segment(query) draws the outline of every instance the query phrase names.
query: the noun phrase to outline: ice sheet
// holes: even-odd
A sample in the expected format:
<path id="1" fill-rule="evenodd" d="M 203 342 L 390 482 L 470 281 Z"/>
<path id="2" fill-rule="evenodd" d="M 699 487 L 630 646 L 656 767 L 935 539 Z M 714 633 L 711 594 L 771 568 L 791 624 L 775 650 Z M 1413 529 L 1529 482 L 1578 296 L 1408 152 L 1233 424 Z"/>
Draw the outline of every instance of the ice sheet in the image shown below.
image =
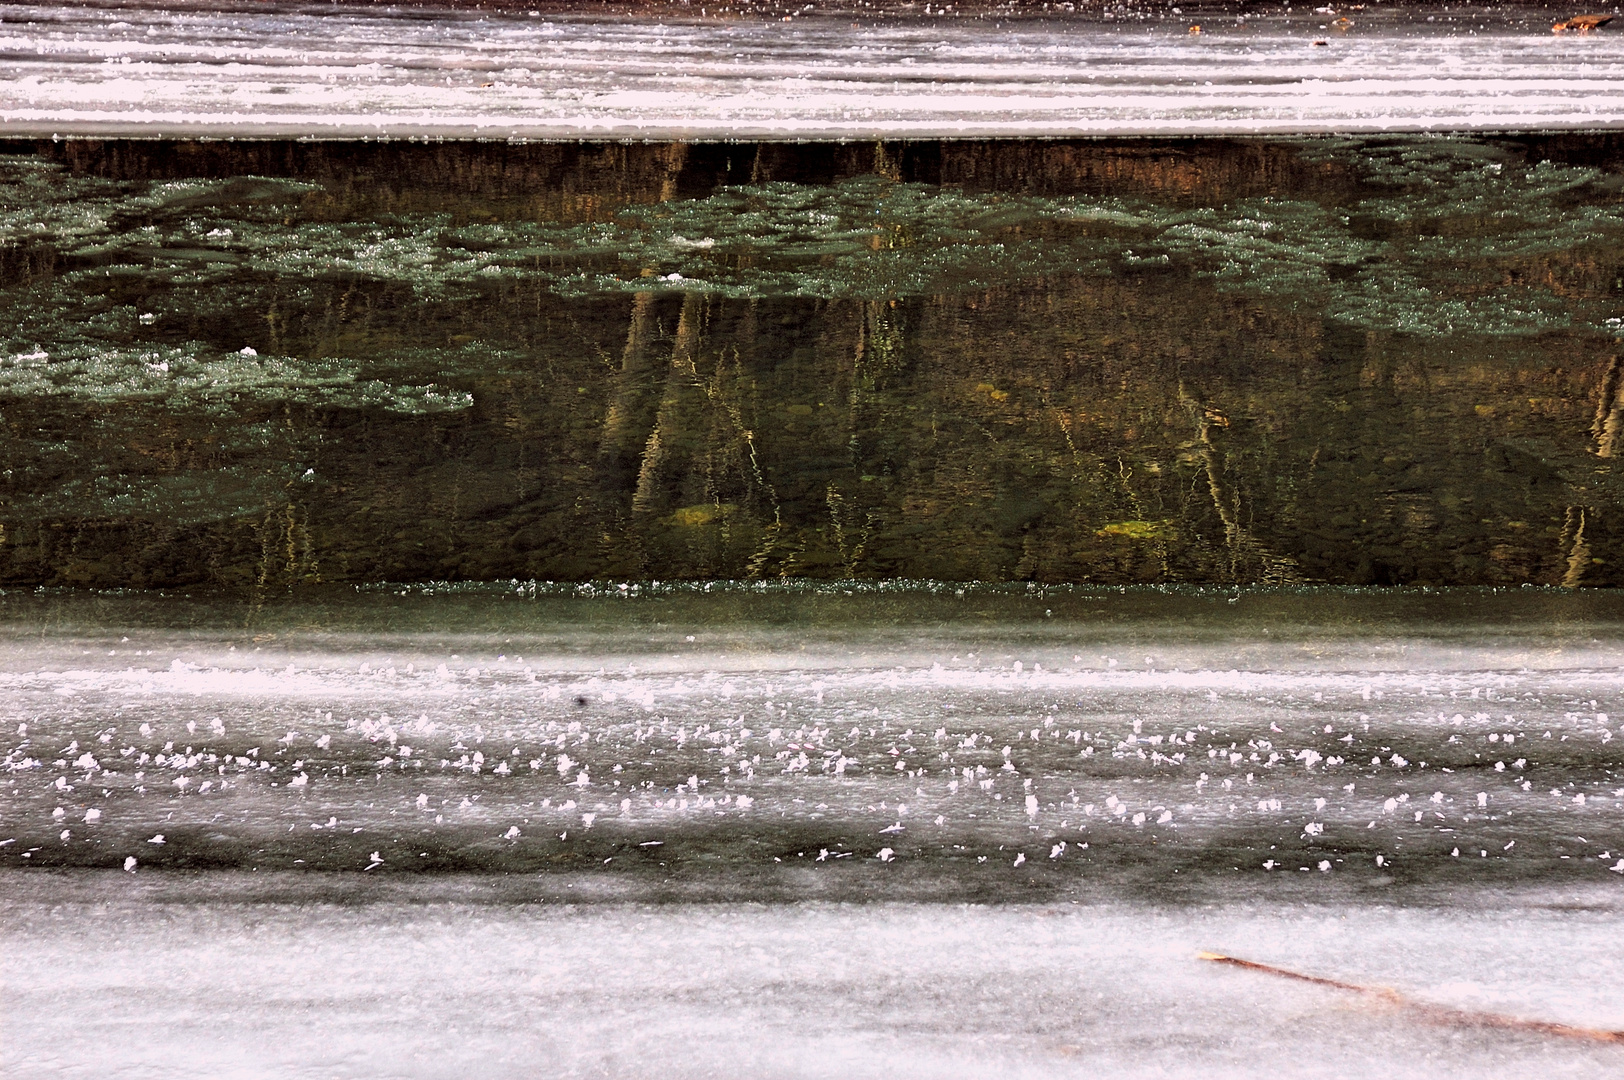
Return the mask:
<path id="1" fill-rule="evenodd" d="M 9 6 L 0 25 L 0 134 L 543 138 L 836 138 L 1447 130 L 1624 126 L 1624 33 L 1553 35 L 1544 12 L 1463 12 L 1402 21 L 1359 10 L 1345 29 L 1316 8 L 1266 17 L 1204 18 L 1200 34 L 1178 13 L 1117 19 L 875 19 L 813 10 L 794 20 L 582 16 L 309 8 L 267 4 L 259 11 L 155 10 L 46 5 Z"/>
<path id="2" fill-rule="evenodd" d="M 1365 997 L 1199 962 L 1197 950 L 1218 949 L 1315 973 L 1392 987 L 1420 1001 L 1576 1024 L 1624 1027 L 1618 995 L 1617 906 L 1596 895 L 1566 894 L 1466 910 L 1448 907 L 1347 909 L 1276 903 L 1243 892 L 1213 907 L 874 905 L 598 905 L 501 903 L 487 879 L 432 894 L 386 889 L 363 900 L 317 897 L 289 879 L 244 886 L 245 875 L 213 874 L 155 887 L 117 872 L 1 881 L 0 969 L 8 994 L 0 1019 L 0 1063 L 13 1080 L 82 1076 L 495 1077 L 1100 1077 L 1573 1078 L 1618 1075 L 1624 1046 L 1456 1024 Z"/>
<path id="3" fill-rule="evenodd" d="M 928 590 L 845 596 L 846 587 L 530 597 L 524 585 L 441 595 L 374 593 L 337 612 L 297 607 L 245 624 L 183 629 L 140 624 L 130 598 L 97 601 L 100 628 L 73 627 L 68 610 L 17 598 L 0 661 L 6 803 L 0 813 L 0 867 L 210 868 L 331 870 L 360 875 L 588 872 L 621 895 L 1003 899 L 1113 895 L 1220 895 L 1270 880 L 1281 896 L 1354 899 L 1445 889 L 1624 885 L 1624 646 L 1614 594 L 1511 593 L 1383 594 Z M 199 612 L 177 599 L 157 610 Z"/>

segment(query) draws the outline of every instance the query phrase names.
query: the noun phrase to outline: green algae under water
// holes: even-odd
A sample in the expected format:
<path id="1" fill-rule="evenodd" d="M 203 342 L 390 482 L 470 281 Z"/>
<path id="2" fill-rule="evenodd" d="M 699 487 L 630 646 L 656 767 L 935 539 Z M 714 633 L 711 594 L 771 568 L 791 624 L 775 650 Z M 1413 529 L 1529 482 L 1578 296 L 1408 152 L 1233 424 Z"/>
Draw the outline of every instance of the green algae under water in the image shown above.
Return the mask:
<path id="1" fill-rule="evenodd" d="M 1611 464 L 1624 414 L 1618 356 L 1624 304 L 1624 146 L 1615 137 L 1569 135 L 991 143 L 559 145 L 66 142 L 0 146 L 0 585 L 210 586 L 264 597 L 314 583 L 486 579 L 917 578 L 1071 583 L 1624 584 L 1624 481 Z"/>

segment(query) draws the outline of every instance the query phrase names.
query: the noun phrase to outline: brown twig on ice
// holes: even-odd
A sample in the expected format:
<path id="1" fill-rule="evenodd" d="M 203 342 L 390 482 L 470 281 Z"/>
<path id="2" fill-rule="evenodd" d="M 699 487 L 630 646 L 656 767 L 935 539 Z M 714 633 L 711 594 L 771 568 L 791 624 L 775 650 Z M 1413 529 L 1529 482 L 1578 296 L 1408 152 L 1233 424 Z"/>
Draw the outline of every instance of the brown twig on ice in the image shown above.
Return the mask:
<path id="1" fill-rule="evenodd" d="M 1411 1000 L 1387 987 L 1372 987 L 1304 974 L 1275 966 L 1210 952 L 1199 952 L 1199 959 L 1255 971 L 1293 980 L 1380 998 L 1421 1014 L 1436 1022 L 1470 1026 L 1502 1028 L 1536 1032 L 1568 1038 L 1624 1044 L 1624 1031 L 1587 1028 L 1552 1022 L 1525 1019 L 1500 1014 L 1459 1009 Z"/>
<path id="2" fill-rule="evenodd" d="M 1587 34 L 1596 29 L 1609 23 L 1615 17 L 1610 14 L 1593 14 L 1576 16 L 1553 24 L 1553 33 L 1575 32 L 1583 34 Z"/>

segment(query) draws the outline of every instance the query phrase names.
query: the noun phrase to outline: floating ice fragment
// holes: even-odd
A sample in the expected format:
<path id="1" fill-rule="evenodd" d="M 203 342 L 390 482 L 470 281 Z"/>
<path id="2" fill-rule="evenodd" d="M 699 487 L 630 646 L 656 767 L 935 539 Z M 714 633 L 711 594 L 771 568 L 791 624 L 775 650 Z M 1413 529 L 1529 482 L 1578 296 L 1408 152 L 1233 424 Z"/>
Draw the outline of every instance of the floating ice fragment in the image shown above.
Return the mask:
<path id="1" fill-rule="evenodd" d="M 165 836 L 161 833 L 157 833 L 152 837 L 145 841 L 150 844 L 159 845 L 166 843 Z"/>
<path id="2" fill-rule="evenodd" d="M 1320 872 L 1329 872 L 1331 869 L 1331 864 L 1329 860 L 1322 860 L 1318 862 L 1317 867 Z"/>
<path id="3" fill-rule="evenodd" d="M 517 826 L 512 826 L 503 834 L 502 838 L 510 841 L 518 839 L 522 833 Z"/>
<path id="4" fill-rule="evenodd" d="M 891 862 L 895 857 L 894 850 L 888 847 L 881 848 L 876 856 L 881 862 Z"/>
<path id="5" fill-rule="evenodd" d="M 94 824 L 100 822 L 102 815 L 102 810 L 95 808 L 86 809 L 83 819 L 86 824 Z"/>
<path id="6" fill-rule="evenodd" d="M 127 856 L 123 863 L 123 868 L 126 872 L 135 873 L 139 861 L 133 856 Z"/>

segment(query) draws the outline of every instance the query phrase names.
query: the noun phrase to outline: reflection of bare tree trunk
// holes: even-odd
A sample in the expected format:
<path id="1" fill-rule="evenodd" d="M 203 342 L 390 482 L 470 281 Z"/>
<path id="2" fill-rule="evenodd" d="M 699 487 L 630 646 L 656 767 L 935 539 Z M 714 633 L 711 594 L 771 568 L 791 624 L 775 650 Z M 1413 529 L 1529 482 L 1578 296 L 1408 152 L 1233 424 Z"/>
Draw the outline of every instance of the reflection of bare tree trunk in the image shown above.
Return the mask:
<path id="1" fill-rule="evenodd" d="M 875 145 L 874 160 L 874 173 L 883 178 L 895 181 L 901 181 L 901 163 L 900 156 L 893 154 L 884 141 L 877 141 Z"/>
<path id="2" fill-rule="evenodd" d="M 263 516 L 253 528 L 260 542 L 261 550 L 250 603 L 250 616 L 258 611 L 273 591 L 290 591 L 300 584 L 320 582 L 308 518 L 308 508 L 304 513 L 304 521 L 300 517 L 300 507 L 291 501 L 280 507 L 267 507 Z"/>
<path id="3" fill-rule="evenodd" d="M 694 291 L 685 294 L 676 334 L 665 391 L 660 402 L 653 429 L 647 439 L 632 505 L 634 513 L 646 513 L 658 508 L 663 468 L 671 455 L 674 441 L 684 434 L 683 416 L 698 379 L 695 357 L 700 336 L 702 316 L 702 296 Z"/>
<path id="4" fill-rule="evenodd" d="M 1189 395 L 1182 381 L 1179 386 L 1179 399 L 1191 413 L 1197 426 L 1197 437 L 1214 507 L 1225 529 L 1225 540 L 1230 552 L 1232 574 L 1240 577 L 1242 562 L 1249 556 L 1262 564 L 1264 582 L 1276 584 L 1297 583 L 1303 581 L 1295 560 L 1272 551 L 1256 539 L 1242 523 L 1241 498 L 1227 481 L 1225 455 L 1216 432 L 1227 429 L 1230 421 L 1220 410 L 1204 404 Z"/>
<path id="5" fill-rule="evenodd" d="M 864 450 L 861 434 L 872 429 L 864 412 L 868 397 L 867 392 L 875 389 L 876 381 L 901 362 L 901 335 L 889 317 L 894 301 L 856 301 L 855 339 L 850 352 L 852 359 L 848 376 L 846 445 L 848 449 L 848 466 L 852 477 L 863 474 Z M 825 502 L 830 514 L 832 534 L 846 577 L 855 577 L 866 554 L 866 548 L 873 530 L 873 516 L 860 505 L 848 506 L 845 496 L 832 480 L 826 487 Z M 882 142 L 876 146 L 877 163 L 884 150 Z M 854 519 L 857 514 L 863 515 L 861 524 Z"/>
<path id="6" fill-rule="evenodd" d="M 1613 456 L 1621 428 L 1624 424 L 1624 404 L 1619 401 L 1619 391 L 1622 371 L 1619 357 L 1615 356 L 1611 361 L 1602 383 L 1592 432 L 1597 441 L 1597 456 L 1608 459 Z"/>
<path id="7" fill-rule="evenodd" d="M 1600 384 L 1596 410 L 1591 428 L 1595 443 L 1594 453 L 1600 458 L 1611 459 L 1619 447 L 1620 432 L 1624 427 L 1624 404 L 1620 392 L 1624 377 L 1624 367 L 1619 356 L 1613 356 Z M 1565 571 L 1561 581 L 1562 587 L 1575 588 L 1581 585 L 1585 573 L 1592 563 L 1590 545 L 1585 533 L 1590 509 L 1582 506 L 1569 506 L 1566 511 L 1561 546 L 1566 549 Z"/>
<path id="8" fill-rule="evenodd" d="M 678 179 L 685 164 L 687 152 L 687 143 L 670 143 L 660 148 L 659 155 L 665 170 L 665 175 L 661 183 L 660 202 L 668 202 L 676 197 L 678 189 Z"/>
<path id="9" fill-rule="evenodd" d="M 646 291 L 635 294 L 627 340 L 600 436 L 600 455 L 608 469 L 608 487 L 616 491 L 632 470 L 647 438 L 650 408 L 649 397 L 654 391 L 657 380 L 653 348 L 660 335 L 656 293 Z M 664 172 L 660 187 L 659 201 L 666 202 L 676 197 L 679 177 L 685 162 L 687 149 L 685 144 L 670 144 L 659 149 L 658 156 Z M 644 267 L 645 274 L 653 271 L 653 267 Z"/>
<path id="10" fill-rule="evenodd" d="M 615 387 L 606 415 L 600 441 L 600 454 L 610 460 L 616 474 L 627 472 L 646 439 L 646 400 L 654 385 L 652 346 L 660 334 L 655 314 L 655 293 L 641 292 L 635 296 L 627 342 L 620 372 L 614 379 Z"/>
<path id="11" fill-rule="evenodd" d="M 1561 583 L 1563 587 L 1574 588 L 1580 586 L 1584 574 L 1590 564 L 1590 546 L 1585 536 L 1586 512 L 1584 507 L 1574 508 L 1570 507 L 1567 513 L 1568 527 L 1564 529 L 1565 534 L 1571 528 L 1572 540 L 1568 555 L 1565 573 Z"/>

